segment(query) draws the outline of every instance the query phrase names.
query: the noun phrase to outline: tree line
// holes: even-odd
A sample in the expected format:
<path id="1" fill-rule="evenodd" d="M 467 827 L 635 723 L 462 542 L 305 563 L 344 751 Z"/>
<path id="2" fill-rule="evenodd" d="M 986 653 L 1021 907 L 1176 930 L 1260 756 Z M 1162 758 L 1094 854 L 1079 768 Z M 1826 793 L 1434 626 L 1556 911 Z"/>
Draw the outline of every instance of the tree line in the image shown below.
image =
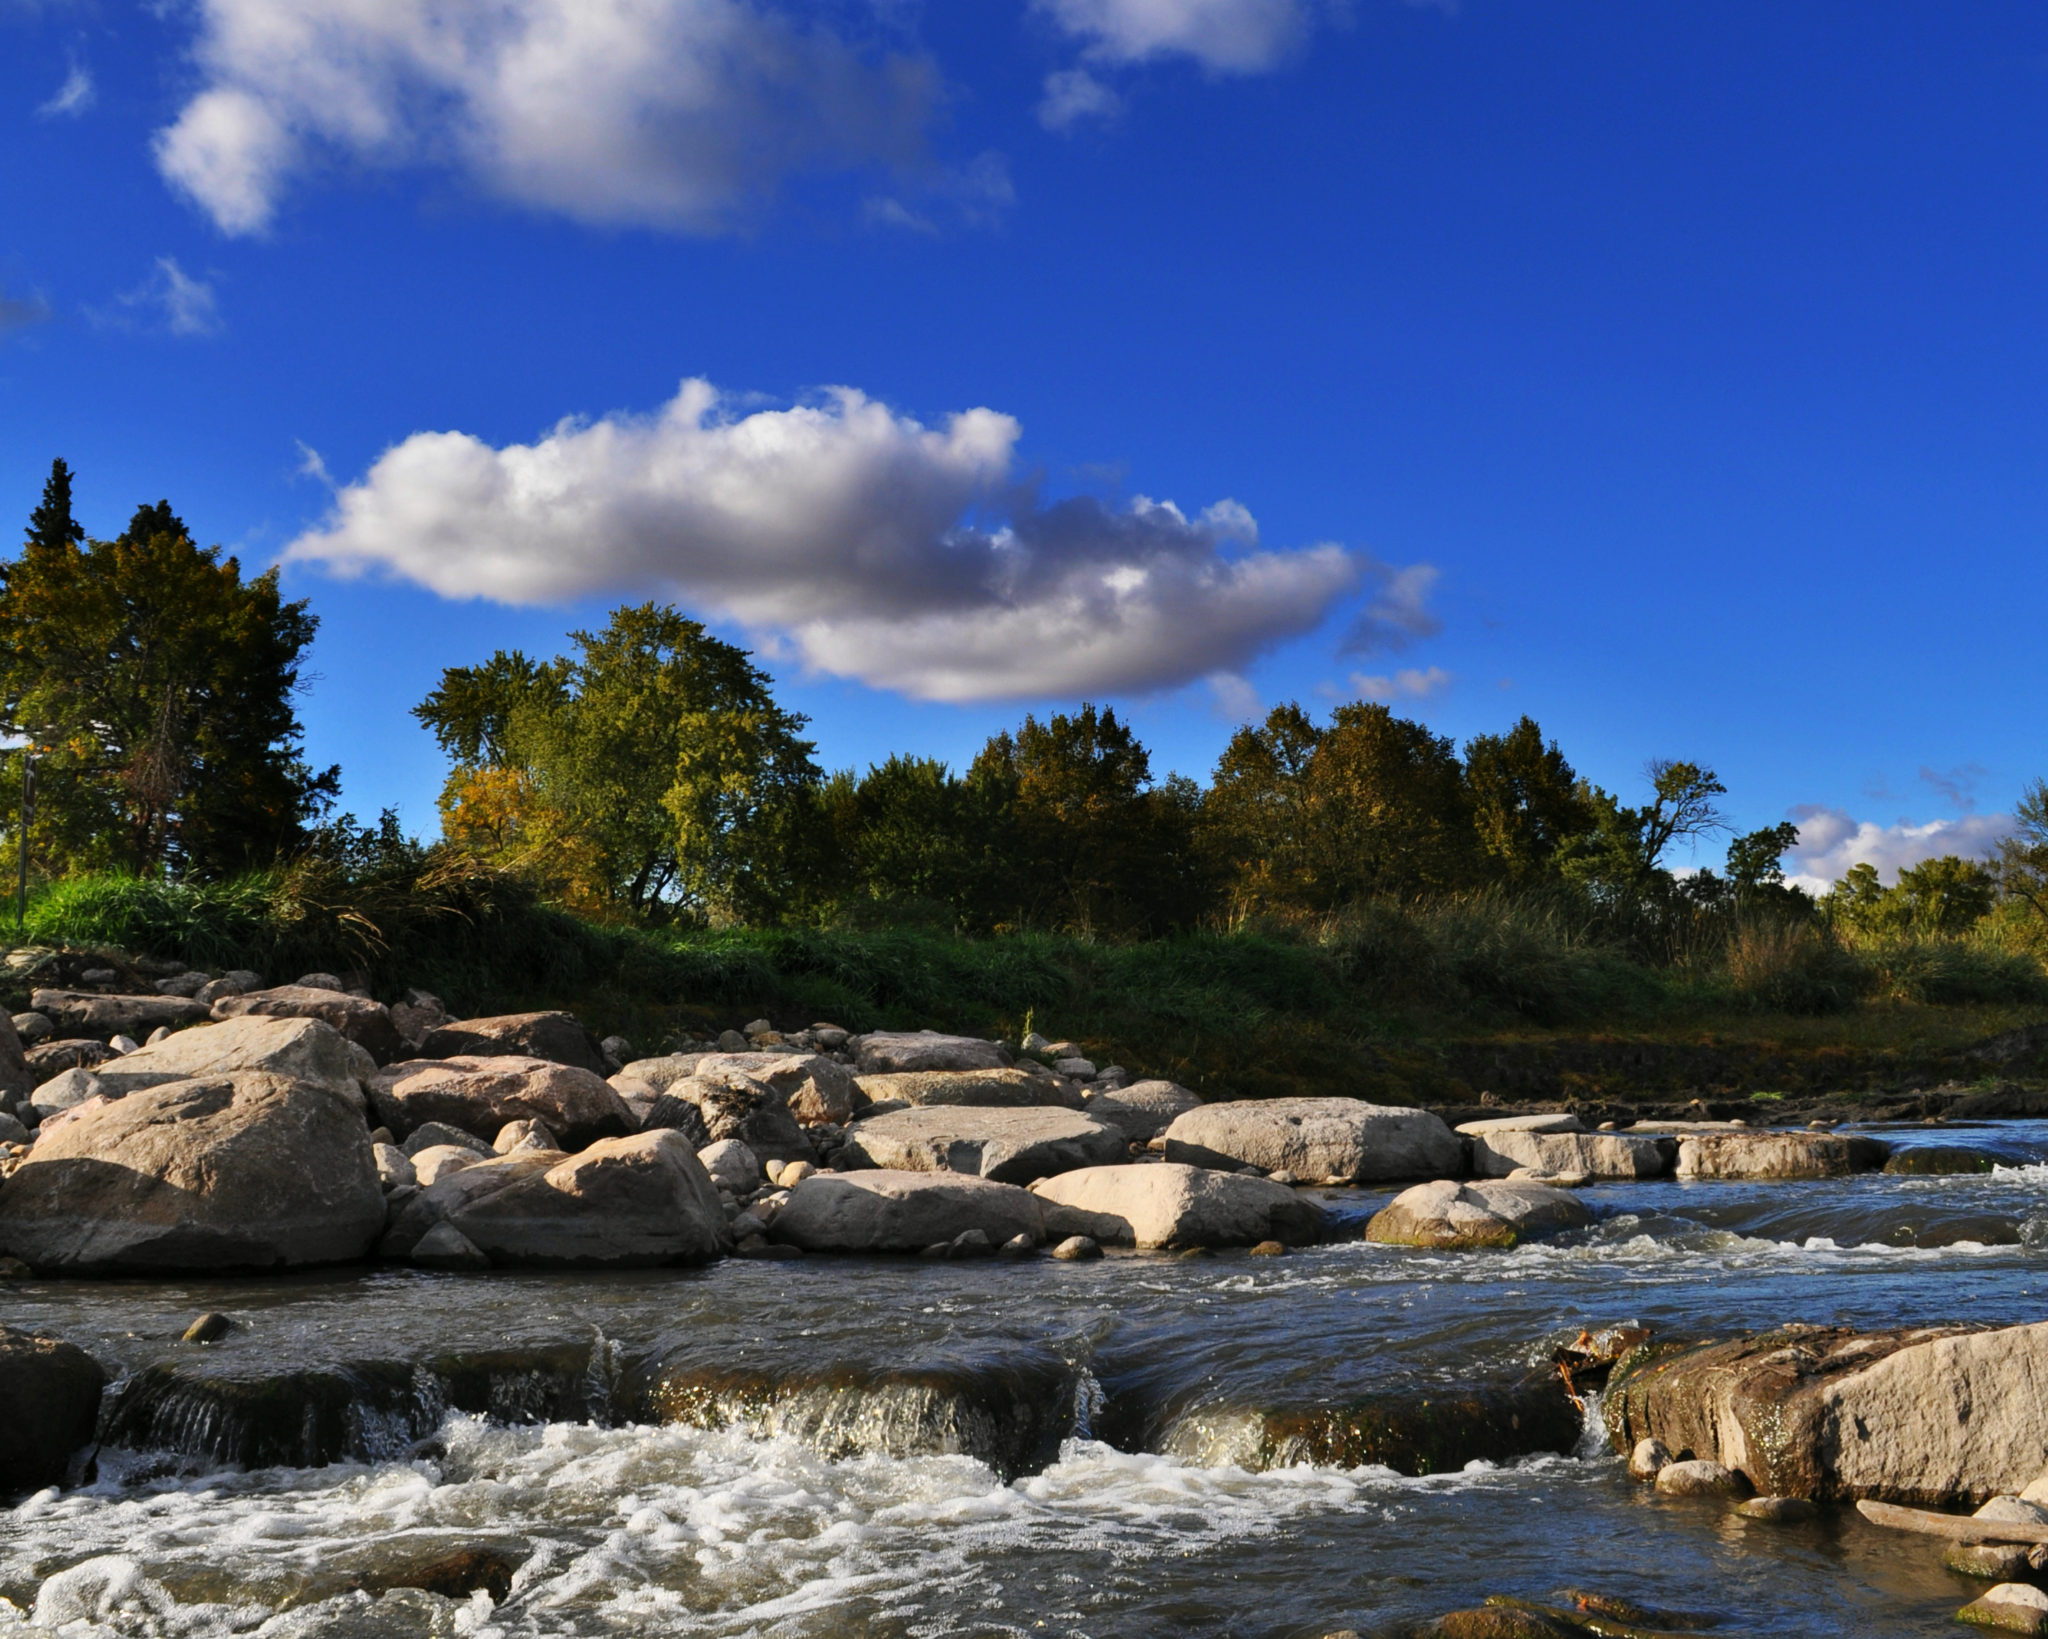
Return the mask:
<path id="1" fill-rule="evenodd" d="M 570 652 L 542 661 L 513 650 L 445 673 L 414 714 L 448 756 L 440 844 L 491 862 L 587 917 L 644 924 L 909 923 L 984 933 L 1039 927 L 1128 939 L 1245 922 L 1315 922 L 1362 904 L 1492 891 L 1561 894 L 1595 909 L 1678 918 L 1753 909 L 1880 932 L 1959 933 L 2005 903 L 2048 920 L 2048 788 L 2037 782 L 2019 808 L 2019 831 L 1997 863 L 1943 859 L 1905 870 L 1891 888 L 1859 865 L 1818 904 L 1784 883 L 1781 859 L 1798 839 L 1791 823 L 1737 835 L 1719 804 L 1726 788 L 1705 764 L 1652 761 L 1635 804 L 1583 778 L 1530 717 L 1462 745 L 1371 701 L 1338 705 L 1322 721 L 1294 702 L 1235 732 L 1206 783 L 1154 770 L 1149 752 L 1113 708 L 1086 703 L 995 734 L 963 770 L 913 754 L 830 774 L 752 656 L 672 608 L 649 602 L 615 610 L 602 631 L 571 633 Z M 236 559 L 200 545 L 165 501 L 143 506 L 113 541 L 88 540 L 73 518 L 69 468 L 55 462 L 19 556 L 0 567 L 0 724 L 15 743 L 0 779 L 0 806 L 45 878 L 105 869 L 208 879 L 317 850 L 355 860 L 410 847 L 390 815 L 375 829 L 332 817 L 341 774 L 308 765 L 293 703 L 318 622 L 306 603 L 281 598 L 275 570 L 245 578 Z M 1676 869 L 1678 849 L 1720 848 L 1720 868 Z M 34 759 L 36 802 L 23 814 L 23 763 Z"/>

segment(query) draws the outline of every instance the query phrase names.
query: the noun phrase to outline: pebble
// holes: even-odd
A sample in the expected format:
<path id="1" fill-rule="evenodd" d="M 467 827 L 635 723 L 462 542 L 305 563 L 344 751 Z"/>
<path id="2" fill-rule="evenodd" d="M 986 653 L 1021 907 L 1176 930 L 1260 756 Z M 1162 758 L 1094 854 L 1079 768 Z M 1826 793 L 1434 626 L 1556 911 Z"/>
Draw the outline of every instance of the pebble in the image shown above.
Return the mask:
<path id="1" fill-rule="evenodd" d="M 1086 1261 L 1100 1258 L 1103 1254 L 1100 1246 L 1092 1237 L 1076 1235 L 1062 1240 L 1053 1250 L 1053 1258 L 1065 1261 Z"/>
<path id="2" fill-rule="evenodd" d="M 1662 1469 L 1672 1462 L 1672 1455 L 1663 1442 L 1654 1438 L 1645 1438 L 1637 1443 L 1630 1457 L 1629 1470 L 1631 1477 L 1643 1481 L 1652 1481 Z"/>
<path id="3" fill-rule="evenodd" d="M 110 1038 L 108 1045 L 115 1054 L 123 1056 L 139 1051 L 141 1046 L 133 1038 L 123 1034 L 116 1034 Z"/>
<path id="4" fill-rule="evenodd" d="M 198 1316 L 182 1334 L 181 1341 L 189 1343 L 203 1344 L 215 1342 L 224 1337 L 233 1329 L 234 1323 L 227 1314 L 209 1311 Z"/>
<path id="5" fill-rule="evenodd" d="M 1269 1181 L 1289 1186 L 1296 1186 L 1300 1181 L 1294 1173 L 1286 1169 L 1280 1169 L 1266 1175 Z"/>
<path id="6" fill-rule="evenodd" d="M 996 1250 L 985 1231 L 979 1228 L 972 1228 L 961 1233 L 948 1244 L 948 1255 L 955 1259 L 976 1259 L 993 1257 Z"/>
<path id="7" fill-rule="evenodd" d="M 1284 1244 L 1276 1240 L 1264 1240 L 1249 1248 L 1249 1257 L 1278 1257 L 1286 1255 L 1287 1249 Z"/>
<path id="8" fill-rule="evenodd" d="M 795 1160 L 784 1165 L 774 1181 L 783 1189 L 792 1188 L 806 1178 L 814 1175 L 819 1170 L 812 1162 L 801 1160 Z"/>
<path id="9" fill-rule="evenodd" d="M 997 1250 L 997 1256 L 1008 1259 L 1027 1259 L 1037 1256 L 1037 1245 L 1029 1234 L 1021 1232 L 1003 1243 Z"/>

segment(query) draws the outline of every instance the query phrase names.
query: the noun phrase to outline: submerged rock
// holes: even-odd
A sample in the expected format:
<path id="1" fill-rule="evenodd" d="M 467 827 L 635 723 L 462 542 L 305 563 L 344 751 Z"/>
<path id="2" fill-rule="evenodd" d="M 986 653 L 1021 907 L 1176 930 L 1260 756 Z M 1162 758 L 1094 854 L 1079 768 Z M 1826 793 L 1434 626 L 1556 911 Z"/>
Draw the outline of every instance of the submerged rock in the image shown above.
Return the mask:
<path id="1" fill-rule="evenodd" d="M 510 1056 L 543 1059 L 580 1068 L 602 1078 L 607 1072 L 601 1047 L 580 1022 L 566 1012 L 548 1011 L 453 1021 L 434 1028 L 420 1043 L 421 1058 Z"/>
<path id="2" fill-rule="evenodd" d="M 388 1009 L 371 999 L 351 995 L 338 988 L 309 986 L 301 983 L 221 999 L 213 1004 L 212 1017 L 217 1020 L 251 1016 L 319 1019 L 369 1052 L 379 1065 L 398 1057 L 405 1045 Z"/>
<path id="3" fill-rule="evenodd" d="M 1659 1494 L 1679 1496 L 1724 1495 L 1743 1495 L 1750 1489 L 1748 1481 L 1739 1473 L 1715 1461 L 1694 1458 L 1668 1463 L 1659 1470 L 1654 1483 Z"/>
<path id="4" fill-rule="evenodd" d="M 853 1127 L 848 1139 L 878 1168 L 908 1171 L 958 1172 L 1021 1185 L 1050 1175 L 1123 1161 L 1129 1150 L 1120 1131 L 1076 1111 L 1057 1108 L 1024 1109 L 946 1106 L 907 1109 L 869 1118 Z"/>
<path id="5" fill-rule="evenodd" d="M 1453 1176 L 1462 1169 L 1463 1144 L 1440 1119 L 1425 1110 L 1378 1106 L 1345 1097 L 1230 1102 L 1204 1105 L 1178 1116 L 1164 1132 L 1166 1160 L 1232 1171 L 1249 1163 L 1267 1172 L 1285 1170 L 1306 1181 L 1336 1183 Z"/>
<path id="6" fill-rule="evenodd" d="M 1038 1180 L 1030 1189 L 1042 1202 L 1047 1237 L 1086 1235 L 1102 1243 L 1150 1248 L 1244 1246 L 1269 1241 L 1305 1245 L 1322 1238 L 1325 1216 L 1315 1204 L 1288 1187 L 1262 1179 L 1172 1163 L 1089 1167 Z"/>
<path id="7" fill-rule="evenodd" d="M 1593 1211 L 1567 1190 L 1530 1182 L 1484 1181 L 1463 1184 L 1444 1179 L 1408 1189 L 1369 1221 L 1365 1239 L 1379 1243 L 1446 1250 L 1505 1249 L 1535 1238 L 1585 1227 L 1593 1223 Z"/>
<path id="8" fill-rule="evenodd" d="M 1896 1175 L 1928 1175 L 1932 1176 L 1991 1173 L 2000 1163 L 2002 1158 L 1992 1152 L 1959 1145 L 1916 1145 L 1895 1149 L 1885 1161 L 1881 1171 Z"/>
<path id="9" fill-rule="evenodd" d="M 1205 1403 L 1168 1414 L 1159 1447 L 1168 1454 L 1211 1466 L 1228 1463 L 1258 1471 L 1304 1464 L 1341 1469 L 1380 1465 L 1408 1475 L 1454 1472 L 1475 1461 L 1502 1463 L 1543 1452 L 1570 1453 L 1583 1433 L 1583 1418 L 1559 1374 L 1547 1370 L 1513 1384 L 1385 1391 L 1326 1405 L 1260 1408 Z"/>
<path id="10" fill-rule="evenodd" d="M 353 1101 L 329 1088 L 252 1071 L 149 1087 L 71 1118 L 41 1139 L 0 1191 L 0 1247 L 44 1273 L 159 1272 L 274 1268 L 360 1259 L 383 1226 L 386 1209 L 368 1132 Z"/>
<path id="11" fill-rule="evenodd" d="M 458 1128 L 489 1147 L 508 1122 L 539 1121 L 574 1150 L 600 1139 L 627 1135 L 637 1125 L 616 1091 L 595 1073 L 548 1059 L 507 1054 L 406 1060 L 376 1073 L 368 1089 L 377 1118 L 403 1137 L 431 1121 Z"/>
<path id="12" fill-rule="evenodd" d="M 2011 1582 L 1997 1585 L 1956 1613 L 1959 1621 L 2000 1631 L 2030 1635 L 2048 1635 L 2048 1592 L 2025 1583 Z"/>
<path id="13" fill-rule="evenodd" d="M 85 1351 L 60 1340 L 0 1325 L 0 1406 L 5 1408 L 7 1434 L 0 1441 L 0 1499 L 65 1482 L 73 1456 L 93 1440 L 106 1378 L 103 1368 Z"/>
<path id="14" fill-rule="evenodd" d="M 1740 1471 L 1759 1493 L 1834 1501 L 1865 1498 L 1932 1507 L 2016 1494 L 2048 1465 L 2048 1418 L 2043 1418 L 2043 1384 L 2048 1382 L 2048 1323 L 1994 1330 L 1935 1328 L 1862 1333 L 1840 1328 L 1793 1327 L 1719 1343 L 1653 1342 L 1629 1354 L 1612 1372 L 1603 1404 L 1608 1428 L 1618 1451 L 1648 1436 Z"/>
<path id="15" fill-rule="evenodd" d="M 1005 1481 L 1042 1470 L 1074 1428 L 1079 1375 L 1071 1364 L 1046 1349 L 996 1345 L 888 1364 L 795 1362 L 762 1366 L 709 1359 L 694 1345 L 659 1353 L 629 1374 L 623 1395 L 637 1417 L 712 1429 L 739 1427 L 758 1435 L 797 1438 L 835 1458 L 864 1454 L 969 1456 L 987 1464 Z"/>
<path id="16" fill-rule="evenodd" d="M 1022 1233 L 1035 1244 L 1045 1238 L 1040 1202 L 1025 1189 L 971 1175 L 889 1170 L 867 1170 L 849 1173 L 821 1173 L 799 1182 L 773 1223 L 774 1238 L 810 1251 L 874 1251 L 919 1252 L 936 1242 L 949 1242 L 966 1230 L 979 1229 L 997 1246 Z"/>

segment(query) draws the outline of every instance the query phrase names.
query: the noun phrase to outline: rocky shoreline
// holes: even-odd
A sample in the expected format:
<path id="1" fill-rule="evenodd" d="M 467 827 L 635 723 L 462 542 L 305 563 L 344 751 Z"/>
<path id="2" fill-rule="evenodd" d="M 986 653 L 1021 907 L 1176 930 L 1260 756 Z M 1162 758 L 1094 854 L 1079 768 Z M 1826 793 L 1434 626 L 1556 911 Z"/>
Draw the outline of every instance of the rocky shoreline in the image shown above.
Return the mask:
<path id="1" fill-rule="evenodd" d="M 1088 1061 L 1074 1044 L 755 1024 L 648 1058 L 558 1012 L 456 1020 L 425 992 L 389 1007 L 323 973 L 278 986 L 241 974 L 163 976 L 155 993 L 44 988 L 0 1032 L 0 1268 L 10 1279 L 260 1272 L 380 1261 L 440 1271 L 624 1269 L 840 1255 L 962 1259 L 1285 1251 L 1341 1234 L 1328 1191 L 1399 1190 L 1366 1223 L 1367 1241 L 1474 1256 L 1589 1228 L 1601 1182 L 1824 1179 L 1877 1170 L 1976 1173 L 2000 1159 L 1995 1142 L 1892 1149 L 1825 1119 L 1770 1128 L 1696 1109 L 1690 1119 L 1588 1120 L 1597 1110 L 1407 1109 L 1342 1098 L 1223 1103 Z M 1299 1464 L 1428 1473 L 1576 1448 L 1595 1405 L 1615 1450 L 1662 1496 L 1727 1499 L 1751 1524 L 1784 1522 L 1819 1504 L 1978 1510 L 1958 1541 L 1999 1581 L 1970 1619 L 2036 1633 L 2025 1554 L 2048 1533 L 2048 1326 L 1879 1333 L 1796 1327 L 1741 1338 L 1585 1337 L 1526 1380 L 1288 1404 L 1098 1402 L 1087 1414 L 1123 1446 L 1261 1470 Z M 0 1453 L 0 1495 L 81 1482 L 97 1443 L 246 1466 L 370 1460 L 427 1440 L 449 1409 L 511 1419 L 678 1423 L 790 1434 L 827 1452 L 959 1452 L 1006 1476 L 1034 1473 L 1079 1424 L 1084 1388 L 1071 1363 L 1029 1348 L 876 1369 L 838 1362 L 746 1367 L 653 1342 L 604 1353 L 589 1343 L 294 1361 L 244 1346 L 223 1317 L 201 1317 L 186 1352 L 122 1376 L 64 1341 L 0 1327 L 0 1397 L 36 1430 Z M 1443 1635 L 1600 1631 L 1566 1610 L 1499 1604 L 1445 1618 Z"/>

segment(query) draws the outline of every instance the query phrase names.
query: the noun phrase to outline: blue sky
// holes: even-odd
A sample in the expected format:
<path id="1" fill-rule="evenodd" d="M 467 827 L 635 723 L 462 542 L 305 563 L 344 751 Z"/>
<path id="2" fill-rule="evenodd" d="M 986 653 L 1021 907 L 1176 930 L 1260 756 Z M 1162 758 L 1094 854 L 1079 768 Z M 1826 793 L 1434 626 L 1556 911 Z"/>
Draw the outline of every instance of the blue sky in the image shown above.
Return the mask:
<path id="1" fill-rule="evenodd" d="M 1395 0 L 841 0 L 410 0 L 0 1 L 0 517 L 26 518 L 53 455 L 77 468 L 86 527 L 112 534 L 138 502 L 167 496 L 201 536 L 284 573 L 323 618 L 304 715 L 313 758 L 343 764 L 348 806 L 433 830 L 439 758 L 406 713 L 446 667 L 516 644 L 542 653 L 625 598 L 668 596 L 761 652 L 833 767 L 910 749 L 964 762 L 994 728 L 1089 697 L 1127 708 L 1165 770 L 1205 775 L 1236 721 L 1275 702 L 1378 695 L 1459 739 L 1533 714 L 1586 774 L 1630 797 L 1650 756 L 1691 757 L 1719 769 L 1743 827 L 1802 817 L 1809 875 L 1987 845 L 2022 786 L 2044 773 L 2041 543 L 2048 512 L 2048 12 L 2021 4 L 1424 5 Z"/>

